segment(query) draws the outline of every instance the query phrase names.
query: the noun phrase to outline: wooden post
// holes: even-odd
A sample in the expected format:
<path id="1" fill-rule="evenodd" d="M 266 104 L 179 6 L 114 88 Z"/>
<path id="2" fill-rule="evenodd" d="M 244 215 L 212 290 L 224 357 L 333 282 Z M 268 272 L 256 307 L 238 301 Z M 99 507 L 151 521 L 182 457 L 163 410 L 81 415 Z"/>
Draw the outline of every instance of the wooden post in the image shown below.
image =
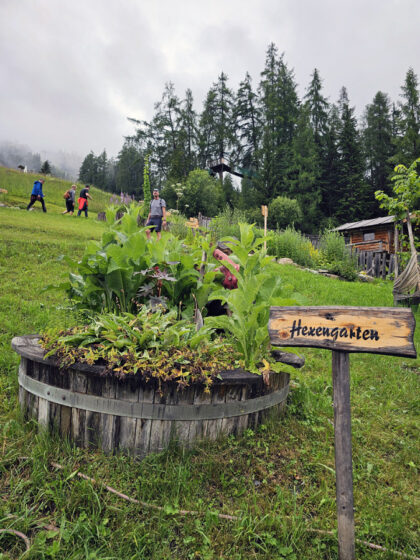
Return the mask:
<path id="1" fill-rule="evenodd" d="M 336 484 L 336 494 L 338 525 L 339 560 L 355 560 L 355 539 L 353 497 L 351 433 L 349 352 L 364 352 L 416 358 L 417 354 L 413 341 L 415 325 L 414 315 L 410 309 L 392 308 L 335 307 L 330 306 L 318 307 L 270 307 L 269 335 L 272 346 L 285 346 L 327 348 L 332 351 L 332 364 Z"/>
<path id="2" fill-rule="evenodd" d="M 264 238 L 266 238 L 267 232 L 267 222 L 268 212 L 268 208 L 266 205 L 262 205 L 261 209 L 263 217 L 264 217 Z M 264 239 L 264 250 L 266 250 L 266 239 Z"/>
<path id="3" fill-rule="evenodd" d="M 352 459 L 351 430 L 350 393 L 350 380 L 349 353 L 340 351 L 332 351 L 332 358 L 333 395 L 334 411 L 335 464 L 336 474 L 336 500 L 338 527 L 339 560 L 355 560 L 355 555 L 354 506 L 353 495 Z"/>

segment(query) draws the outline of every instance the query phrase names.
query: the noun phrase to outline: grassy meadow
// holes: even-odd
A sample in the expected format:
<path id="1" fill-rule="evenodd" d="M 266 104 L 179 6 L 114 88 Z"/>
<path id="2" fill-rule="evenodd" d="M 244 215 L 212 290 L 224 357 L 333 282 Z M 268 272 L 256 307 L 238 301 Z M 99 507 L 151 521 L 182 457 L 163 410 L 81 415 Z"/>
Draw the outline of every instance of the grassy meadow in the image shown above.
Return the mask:
<path id="1" fill-rule="evenodd" d="M 40 174 L 25 174 L 20 171 L 2 167 L 0 165 L 0 189 L 5 189 L 7 193 L 0 192 L 0 203 L 10 207 L 16 207 L 24 210 L 29 203 L 34 181 L 40 178 L 44 178 L 45 182 L 43 186 L 43 190 L 45 203 L 47 209 L 47 213 L 62 213 L 65 209 L 65 200 L 63 197 L 64 192 L 70 188 L 73 183 L 70 181 Z M 90 193 L 93 200 L 89 201 L 89 212 L 93 215 L 100 211 L 104 210 L 106 205 L 109 204 L 110 194 L 91 186 Z M 33 207 L 34 211 L 42 212 L 41 202 L 36 202 Z M 77 181 L 76 200 L 81 189 L 84 185 Z"/>
<path id="2" fill-rule="evenodd" d="M 87 240 L 100 238 L 104 223 L 58 215 L 63 207 L 64 182 L 50 178 L 45 183 L 47 214 L 0 207 L 0 490 L 0 530 L 22 531 L 32 542 L 26 553 L 24 541 L 14 533 L 0 532 L 0 559 L 120 560 L 163 559 L 269 559 L 302 560 L 337 559 L 331 358 L 329 351 L 305 349 L 306 366 L 292 375 L 292 388 L 285 417 L 267 423 L 238 437 L 231 436 L 214 443 L 204 442 L 188 452 L 174 446 L 165 453 L 150 456 L 141 462 L 122 455 L 106 456 L 100 452 L 77 449 L 68 442 L 38 431 L 34 422 L 24 423 L 18 407 L 17 359 L 9 344 L 13 336 L 40 332 L 45 327 L 57 324 L 69 327 L 75 320 L 62 293 L 42 290 L 45 285 L 67 279 L 68 266 L 56 259 L 62 254 L 80 258 Z M 420 360 L 358 354 L 350 356 L 355 514 L 357 559 L 389 559 L 419 556 L 418 471 L 420 464 L 418 432 Z M 281 268 L 283 281 L 302 294 L 307 305 L 392 306 L 392 287 L 389 282 L 350 283 L 315 275 L 289 265 Z M 34 177 L 15 177 L 15 172 L 0 171 L 1 186 L 9 191 L 5 202 L 22 208 L 27 205 Z M 77 476 L 79 471 L 147 505 L 127 501 L 107 491 L 103 486 Z M 360 541 L 377 544 L 389 550 L 372 550 Z M 414 336 L 418 354 L 420 350 L 419 328 Z M 99 204 L 100 193 L 93 189 L 94 202 Z M 197 514 L 183 514 L 181 510 L 194 510 Z M 219 518 L 219 514 L 231 515 L 232 519 Z M 61 464 L 63 469 L 54 468 L 53 462 Z"/>

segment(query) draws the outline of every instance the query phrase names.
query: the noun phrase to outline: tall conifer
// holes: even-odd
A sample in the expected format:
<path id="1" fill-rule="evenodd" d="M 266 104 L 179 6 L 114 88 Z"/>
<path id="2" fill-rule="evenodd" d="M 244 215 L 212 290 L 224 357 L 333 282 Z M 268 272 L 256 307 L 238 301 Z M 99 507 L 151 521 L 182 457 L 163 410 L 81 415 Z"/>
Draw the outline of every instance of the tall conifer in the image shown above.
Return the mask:
<path id="1" fill-rule="evenodd" d="M 362 136 L 366 166 L 366 179 L 369 186 L 369 198 L 371 201 L 371 209 L 372 215 L 380 215 L 379 208 L 374 196 L 375 191 L 380 190 L 391 194 L 390 174 L 392 171 L 392 165 L 390 159 L 393 153 L 392 134 L 391 104 L 388 97 L 385 93 L 378 91 L 371 104 L 367 105 L 364 115 L 364 123 Z"/>

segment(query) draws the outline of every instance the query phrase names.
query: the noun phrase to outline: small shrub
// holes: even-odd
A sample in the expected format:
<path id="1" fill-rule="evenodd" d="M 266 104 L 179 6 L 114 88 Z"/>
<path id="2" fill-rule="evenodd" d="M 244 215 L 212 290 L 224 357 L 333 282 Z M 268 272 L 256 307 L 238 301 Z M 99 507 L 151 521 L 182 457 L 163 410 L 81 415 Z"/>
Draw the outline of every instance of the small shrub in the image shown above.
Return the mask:
<path id="1" fill-rule="evenodd" d="M 351 255 L 348 247 L 346 247 L 344 238 L 339 232 L 333 231 L 325 231 L 321 237 L 320 242 L 320 248 L 319 252 L 318 265 L 325 268 L 330 272 L 338 275 L 348 280 L 355 280 L 357 277 L 357 272 L 356 257 Z"/>
<path id="2" fill-rule="evenodd" d="M 247 220 L 245 220 L 249 223 L 255 223 L 257 226 L 262 227 L 264 223 L 264 219 L 261 212 L 261 207 L 257 207 L 246 210 L 245 213 Z"/>
<path id="3" fill-rule="evenodd" d="M 240 232 L 239 223 L 247 223 L 246 215 L 244 211 L 237 209 L 232 210 L 229 206 L 226 206 L 224 210 L 218 214 L 216 218 L 212 219 L 210 227 L 213 236 L 215 240 L 219 240 L 224 237 L 234 237 L 239 238 Z"/>
<path id="4" fill-rule="evenodd" d="M 314 266 L 314 261 L 312 255 L 313 248 L 311 242 L 299 232 L 292 227 L 288 227 L 283 232 L 277 231 L 268 239 L 267 247 L 269 254 L 274 255 L 278 258 L 282 258 L 286 257 L 291 259 L 296 263 L 305 266 L 310 267 Z"/>
<path id="5" fill-rule="evenodd" d="M 299 224 L 302 219 L 302 212 L 299 204 L 297 200 L 288 198 L 283 196 L 279 196 L 272 201 L 269 205 L 268 212 L 268 226 L 272 228 L 282 229 L 293 224 Z"/>

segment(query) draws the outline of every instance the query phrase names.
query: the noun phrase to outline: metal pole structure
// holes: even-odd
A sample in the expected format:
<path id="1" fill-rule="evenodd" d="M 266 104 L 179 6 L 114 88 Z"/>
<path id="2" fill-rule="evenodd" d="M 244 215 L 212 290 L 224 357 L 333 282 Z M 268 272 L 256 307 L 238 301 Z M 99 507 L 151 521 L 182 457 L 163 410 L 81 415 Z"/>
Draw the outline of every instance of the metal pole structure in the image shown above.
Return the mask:
<path id="1" fill-rule="evenodd" d="M 332 351 L 332 358 L 333 395 L 334 411 L 335 464 L 336 472 L 336 499 L 338 526 L 339 560 L 355 560 L 355 541 L 352 460 L 351 428 L 350 393 L 350 377 L 349 356 L 348 352 L 338 351 Z"/>

